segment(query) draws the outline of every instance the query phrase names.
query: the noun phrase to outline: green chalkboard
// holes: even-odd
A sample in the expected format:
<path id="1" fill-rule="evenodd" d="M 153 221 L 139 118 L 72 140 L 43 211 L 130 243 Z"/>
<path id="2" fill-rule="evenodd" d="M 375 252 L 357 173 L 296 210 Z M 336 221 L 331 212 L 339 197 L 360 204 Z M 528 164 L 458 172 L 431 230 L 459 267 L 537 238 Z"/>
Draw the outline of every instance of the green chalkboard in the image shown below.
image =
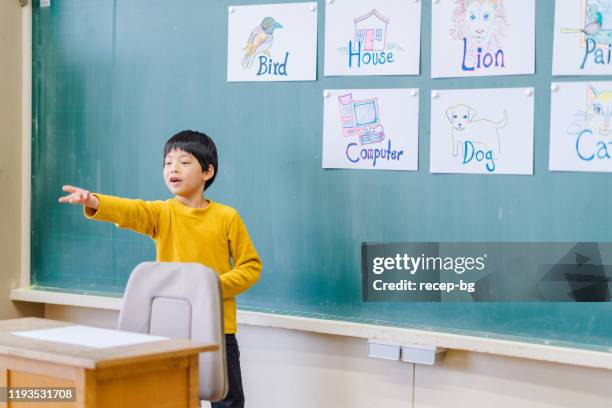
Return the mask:
<path id="1" fill-rule="evenodd" d="M 323 77 L 324 1 L 319 1 L 318 82 L 271 83 L 226 83 L 227 2 L 194 0 L 53 0 L 49 9 L 34 2 L 33 21 L 32 250 L 32 283 L 34 288 L 120 296 L 133 267 L 141 261 L 154 259 L 154 245 L 148 238 L 101 223 L 86 221 L 78 208 L 57 204 L 62 184 L 74 184 L 105 193 L 142 199 L 164 199 L 170 197 L 162 179 L 162 150 L 165 140 L 180 129 L 204 130 L 217 141 L 220 161 L 217 180 L 208 193 L 211 198 L 235 207 L 243 217 L 263 261 L 265 270 L 259 283 L 238 299 L 241 308 L 406 327 L 465 332 L 477 335 L 518 336 L 529 341 L 551 340 L 578 347 L 602 349 L 612 345 L 611 304 L 527 303 L 457 304 L 362 303 L 361 299 L 360 252 L 361 242 L 510 241 L 610 241 L 612 197 L 609 174 L 550 173 L 547 169 L 554 0 L 537 0 L 537 74 L 528 76 L 430 80 L 431 1 L 422 2 L 422 75 L 415 77 Z M 429 96 L 430 89 L 535 86 L 535 176 L 430 175 L 429 170 Z M 321 168 L 323 89 L 388 88 L 417 86 L 420 90 L 419 172 L 325 170 Z M 235 0 L 232 5 L 248 4 L 243 0 Z"/>

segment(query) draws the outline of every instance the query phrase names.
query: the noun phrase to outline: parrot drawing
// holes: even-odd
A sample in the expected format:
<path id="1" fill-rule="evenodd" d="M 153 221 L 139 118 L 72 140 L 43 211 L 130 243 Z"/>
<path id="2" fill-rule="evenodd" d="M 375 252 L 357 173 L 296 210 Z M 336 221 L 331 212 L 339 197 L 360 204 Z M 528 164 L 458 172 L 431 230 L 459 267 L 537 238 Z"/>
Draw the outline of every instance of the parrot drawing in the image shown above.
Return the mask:
<path id="1" fill-rule="evenodd" d="M 598 11 L 597 6 L 590 6 L 587 11 L 587 16 L 589 21 L 584 28 L 562 28 L 561 31 L 563 33 L 583 33 L 589 36 L 597 36 L 601 31 L 603 23 L 603 18 L 602 14 Z"/>

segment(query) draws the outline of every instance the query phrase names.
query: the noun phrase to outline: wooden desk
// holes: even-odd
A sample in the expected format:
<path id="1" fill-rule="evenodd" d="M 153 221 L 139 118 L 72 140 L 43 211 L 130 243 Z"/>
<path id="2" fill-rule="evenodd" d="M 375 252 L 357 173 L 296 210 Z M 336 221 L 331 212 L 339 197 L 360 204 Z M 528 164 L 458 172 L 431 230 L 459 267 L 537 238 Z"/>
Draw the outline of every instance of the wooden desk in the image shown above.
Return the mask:
<path id="1" fill-rule="evenodd" d="M 53 328 L 74 325 L 66 322 L 37 318 L 21 318 L 0 321 L 0 387 L 76 387 L 76 402 L 0 402 L 0 407 L 41 408 L 45 407 L 70 408 L 83 407 L 92 408 L 188 407 L 195 408 L 200 407 L 198 373 L 198 353 L 218 350 L 218 345 L 206 345 L 180 339 L 171 339 L 128 346 L 105 348 L 93 348 L 33 339 L 12 335 L 11 331 L 20 331 Z"/>

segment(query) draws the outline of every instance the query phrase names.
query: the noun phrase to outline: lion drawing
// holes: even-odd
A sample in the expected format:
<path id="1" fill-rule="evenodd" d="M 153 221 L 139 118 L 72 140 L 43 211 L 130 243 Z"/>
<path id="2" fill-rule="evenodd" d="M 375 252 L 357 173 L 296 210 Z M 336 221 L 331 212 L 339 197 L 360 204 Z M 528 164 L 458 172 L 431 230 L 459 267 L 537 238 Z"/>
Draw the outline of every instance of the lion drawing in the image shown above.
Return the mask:
<path id="1" fill-rule="evenodd" d="M 478 53 L 478 48 L 480 48 L 482 53 L 492 53 L 501 48 L 501 40 L 507 33 L 510 26 L 507 20 L 507 16 L 501 0 L 453 0 L 457 5 L 453 13 L 454 28 L 450 31 L 453 39 L 462 41 L 466 38 L 467 48 L 466 55 L 474 62 Z"/>

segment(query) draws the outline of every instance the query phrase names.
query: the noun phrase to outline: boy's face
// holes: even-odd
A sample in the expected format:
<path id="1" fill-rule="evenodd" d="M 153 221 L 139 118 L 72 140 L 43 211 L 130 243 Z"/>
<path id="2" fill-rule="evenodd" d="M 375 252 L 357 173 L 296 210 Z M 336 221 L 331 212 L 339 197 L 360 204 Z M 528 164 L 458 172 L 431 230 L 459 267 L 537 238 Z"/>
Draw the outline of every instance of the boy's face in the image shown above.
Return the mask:
<path id="1" fill-rule="evenodd" d="M 168 153 L 164 160 L 164 167 L 163 172 L 166 185 L 173 194 L 182 196 L 189 197 L 195 194 L 202 194 L 205 182 L 213 176 L 209 172 L 204 172 L 198 160 L 192 154 L 182 150 L 176 149 Z"/>

